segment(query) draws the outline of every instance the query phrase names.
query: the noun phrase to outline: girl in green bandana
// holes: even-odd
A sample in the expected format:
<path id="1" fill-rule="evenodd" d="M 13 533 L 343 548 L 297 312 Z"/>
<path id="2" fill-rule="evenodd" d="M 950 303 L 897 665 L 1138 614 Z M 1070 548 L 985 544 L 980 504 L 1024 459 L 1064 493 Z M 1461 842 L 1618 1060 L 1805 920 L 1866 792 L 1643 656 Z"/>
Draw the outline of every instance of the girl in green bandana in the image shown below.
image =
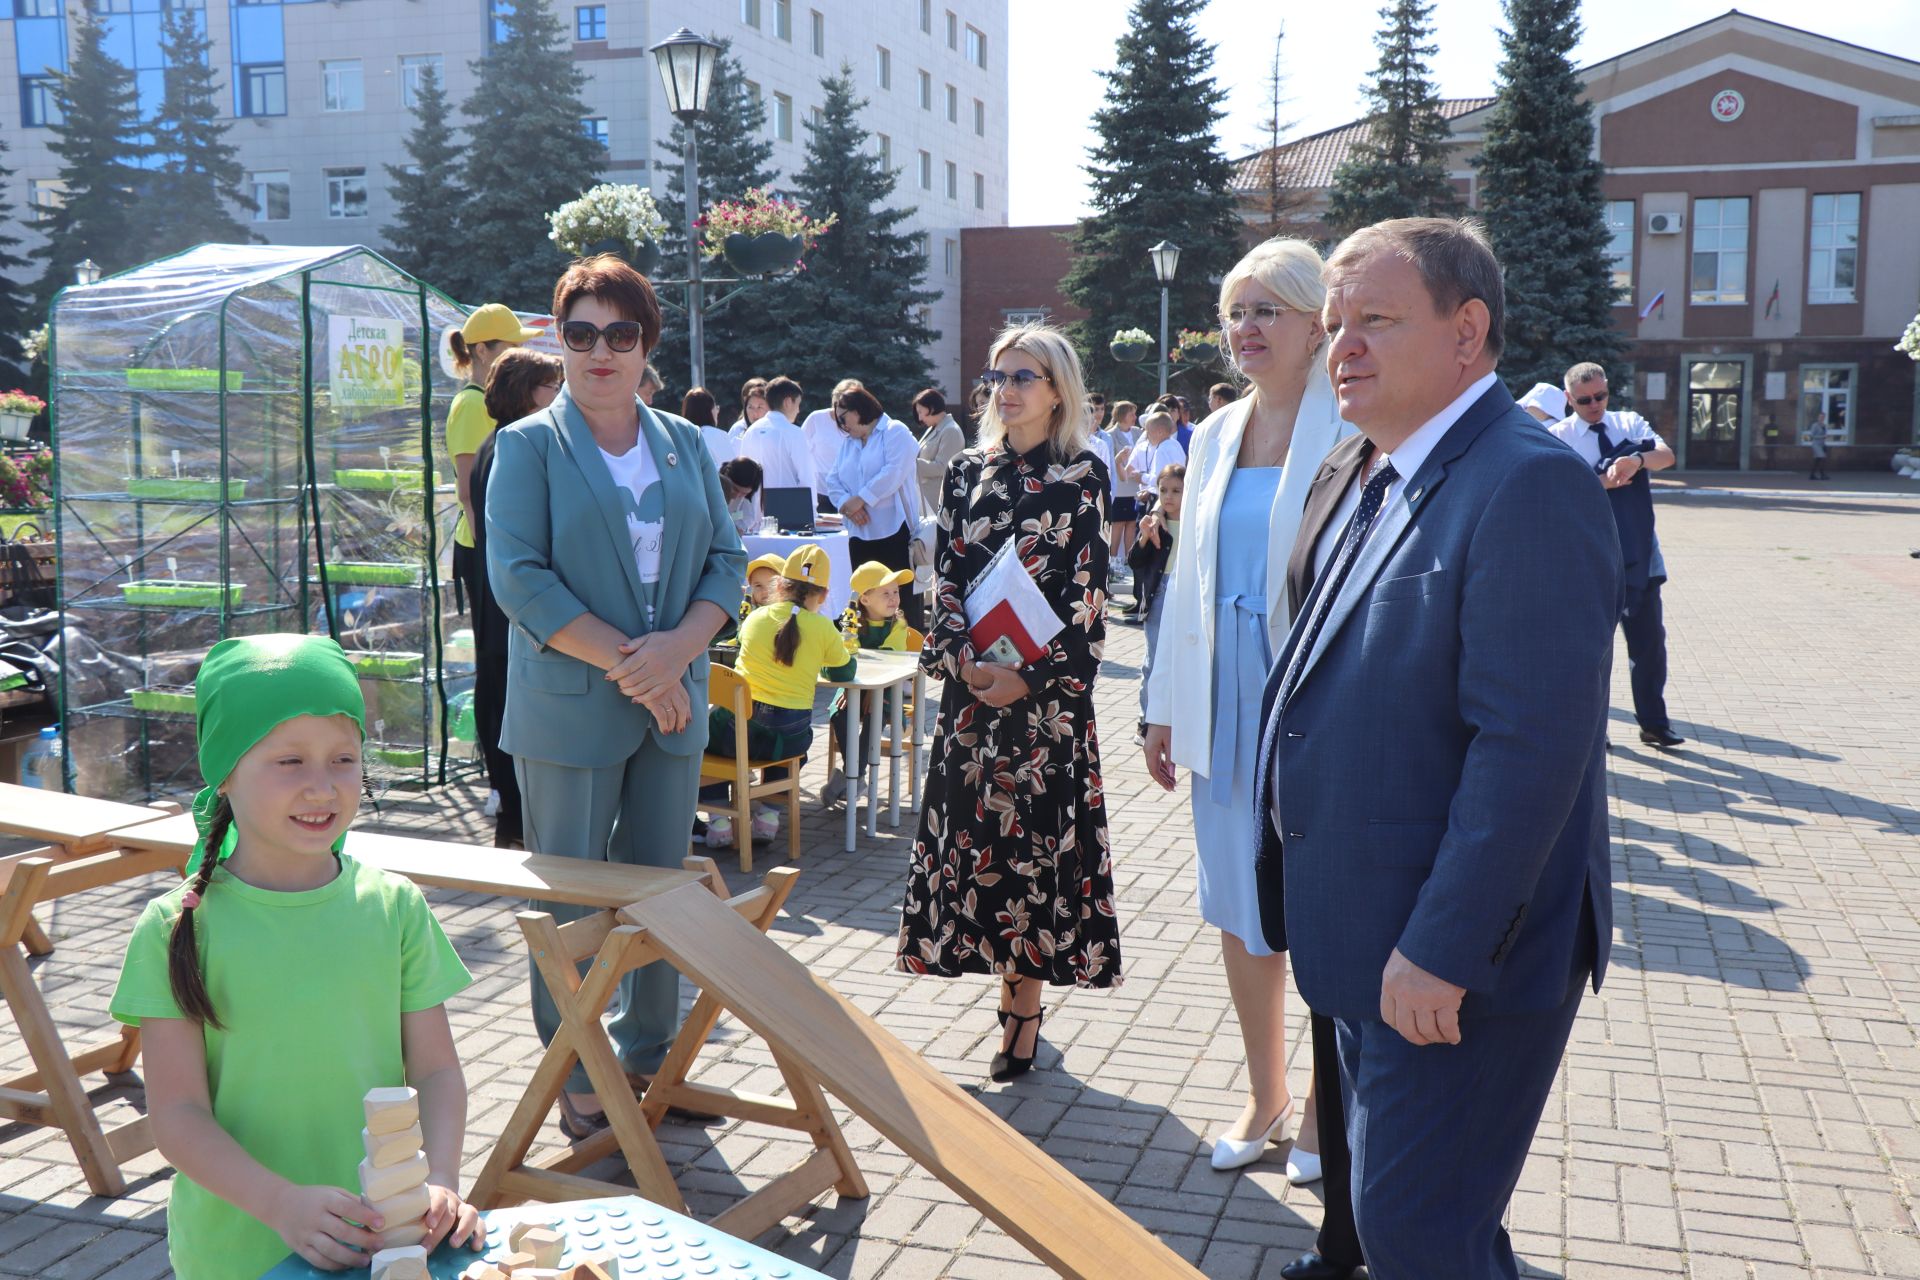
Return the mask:
<path id="1" fill-rule="evenodd" d="M 160 1151 L 177 1170 L 168 1211 L 170 1261 L 181 1280 L 254 1280 L 291 1252 L 325 1270 L 364 1266 L 385 1225 L 357 1193 L 364 1094 L 376 1086 L 412 1085 L 419 1093 L 421 1130 L 430 1168 L 426 1244 L 483 1245 L 476 1212 L 457 1192 L 468 1098 L 443 1002 L 472 981 L 416 887 L 340 852 L 361 797 L 365 706 L 354 670 L 337 644 L 319 636 L 271 635 L 225 640 L 209 652 L 197 679 L 198 754 L 206 787 L 194 801 L 200 836 L 184 884 L 149 904 L 135 927 L 111 1010 L 120 1021 L 141 1027 L 150 1121 Z"/>

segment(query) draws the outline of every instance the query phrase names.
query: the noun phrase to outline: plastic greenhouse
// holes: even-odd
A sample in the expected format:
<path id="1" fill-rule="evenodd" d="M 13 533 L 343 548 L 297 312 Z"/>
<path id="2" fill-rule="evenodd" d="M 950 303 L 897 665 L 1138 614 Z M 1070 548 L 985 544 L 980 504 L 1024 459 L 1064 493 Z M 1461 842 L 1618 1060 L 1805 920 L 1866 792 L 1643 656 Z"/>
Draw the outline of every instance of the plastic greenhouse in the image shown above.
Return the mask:
<path id="1" fill-rule="evenodd" d="M 441 429 L 457 383 L 437 368 L 438 338 L 464 316 L 452 302 L 367 249 L 211 244 L 60 294 L 53 311 L 50 348 L 60 609 L 67 639 L 60 691 L 70 786 L 87 795 L 134 800 L 189 792 L 198 786 L 192 686 L 202 659 L 225 636 L 300 630 L 335 636 L 360 668 L 368 710 L 367 773 L 376 786 L 432 786 L 464 767 L 472 749 L 452 732 L 471 696 L 471 655 L 448 651 L 458 620 L 448 564 L 457 505 Z"/>

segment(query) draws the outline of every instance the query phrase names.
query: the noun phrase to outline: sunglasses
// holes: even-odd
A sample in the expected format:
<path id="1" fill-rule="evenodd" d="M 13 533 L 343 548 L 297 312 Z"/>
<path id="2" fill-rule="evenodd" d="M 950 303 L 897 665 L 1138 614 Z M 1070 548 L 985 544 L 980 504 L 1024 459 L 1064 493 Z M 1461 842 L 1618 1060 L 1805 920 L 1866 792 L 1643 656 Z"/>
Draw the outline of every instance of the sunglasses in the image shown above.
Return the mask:
<path id="1" fill-rule="evenodd" d="M 638 346 L 642 335 L 640 323 L 632 321 L 614 322 L 602 328 L 583 321 L 566 321 L 561 328 L 562 340 L 569 349 L 583 353 L 592 351 L 600 339 L 604 337 L 609 350 L 616 353 L 631 352 Z"/>
<path id="2" fill-rule="evenodd" d="M 1005 386 L 1010 385 L 1023 392 L 1030 389 L 1039 382 L 1052 382 L 1050 375 L 1029 370 L 1022 370 L 1011 374 L 997 370 L 989 370 L 979 375 L 978 380 L 979 385 L 991 391 L 996 391 Z"/>
<path id="3" fill-rule="evenodd" d="M 1603 404 L 1607 402 L 1609 395 L 1609 391 L 1603 391 L 1590 395 L 1576 398 L 1571 402 L 1577 406 L 1584 407 L 1594 404 Z"/>

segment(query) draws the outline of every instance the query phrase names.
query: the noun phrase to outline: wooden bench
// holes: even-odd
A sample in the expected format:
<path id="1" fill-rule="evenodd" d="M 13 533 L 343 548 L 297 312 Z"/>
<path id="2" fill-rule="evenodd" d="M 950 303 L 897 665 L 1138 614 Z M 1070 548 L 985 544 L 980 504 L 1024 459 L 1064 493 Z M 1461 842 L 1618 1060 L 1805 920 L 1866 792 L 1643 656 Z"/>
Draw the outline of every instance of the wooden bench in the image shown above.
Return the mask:
<path id="1" fill-rule="evenodd" d="M 626 907 L 619 917 L 643 928 L 646 940 L 723 1007 L 767 1042 L 786 1074 L 825 1089 L 1063 1276 L 1087 1280 L 1200 1280 L 1201 1273 L 817 978 L 792 957 L 701 890 L 680 889 Z M 715 1226 L 744 1237 L 763 1229 L 756 1217 L 733 1218 L 745 1204 L 715 1219 Z M 802 1106 L 818 1106 L 817 1094 L 794 1092 Z"/>
<path id="2" fill-rule="evenodd" d="M 154 1148 L 146 1117 L 104 1130 L 80 1078 L 96 1070 L 115 1076 L 132 1070 L 141 1048 L 138 1028 L 120 1026 L 115 1037 L 69 1054 L 21 950 L 44 956 L 53 945 L 31 915 L 36 905 L 163 870 L 180 871 L 190 849 L 127 851 L 113 837 L 114 830 L 163 818 L 177 808 L 149 808 L 0 783 L 0 832 L 47 842 L 45 847 L 0 858 L 0 993 L 11 1008 L 35 1070 L 0 1082 L 0 1118 L 61 1129 L 66 1135 L 91 1190 L 99 1196 L 121 1196 L 127 1187 L 121 1164 Z"/>

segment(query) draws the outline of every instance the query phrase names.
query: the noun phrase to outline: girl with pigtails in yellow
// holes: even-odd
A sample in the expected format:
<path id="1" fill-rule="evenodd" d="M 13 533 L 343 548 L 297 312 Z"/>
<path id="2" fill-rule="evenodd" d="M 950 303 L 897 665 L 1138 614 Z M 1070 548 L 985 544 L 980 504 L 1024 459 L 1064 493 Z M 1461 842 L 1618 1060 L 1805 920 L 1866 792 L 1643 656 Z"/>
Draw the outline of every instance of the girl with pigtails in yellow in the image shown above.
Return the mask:
<path id="1" fill-rule="evenodd" d="M 196 683 L 198 754 L 205 785 L 193 804 L 200 835 L 183 884 L 148 904 L 135 927 L 110 1012 L 141 1030 L 150 1123 L 160 1152 L 176 1169 L 168 1212 L 170 1259 L 180 1280 L 254 1280 L 291 1252 L 324 1271 L 364 1267 L 387 1225 L 357 1193 L 364 1095 L 374 1087 L 409 1085 L 418 1091 L 422 1146 L 429 1163 L 425 1245 L 483 1246 L 485 1233 L 457 1190 L 468 1098 L 444 1004 L 472 981 L 415 885 L 346 856 L 341 846 L 361 800 L 365 708 L 357 677 L 338 644 L 321 636 L 269 635 L 223 640 L 206 657 Z"/>

